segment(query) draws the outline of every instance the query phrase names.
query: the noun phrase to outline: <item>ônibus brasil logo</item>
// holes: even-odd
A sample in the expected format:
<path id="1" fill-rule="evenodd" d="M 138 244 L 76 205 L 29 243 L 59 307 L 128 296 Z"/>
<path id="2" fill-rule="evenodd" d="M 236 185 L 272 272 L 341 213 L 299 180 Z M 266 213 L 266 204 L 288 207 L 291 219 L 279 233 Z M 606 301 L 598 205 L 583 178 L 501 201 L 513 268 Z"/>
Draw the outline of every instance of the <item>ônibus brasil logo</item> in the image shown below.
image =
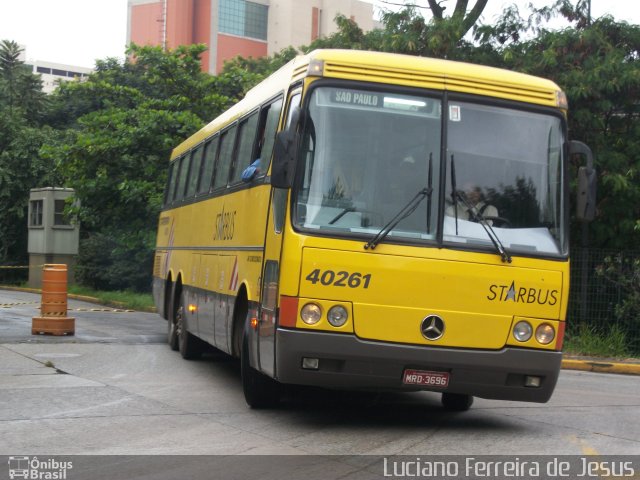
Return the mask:
<path id="1" fill-rule="evenodd" d="M 20 478 L 24 479 L 39 480 L 67 480 L 67 471 L 73 468 L 72 461 L 61 461 L 49 458 L 45 460 L 41 460 L 37 457 L 19 456 L 10 456 L 8 460 L 9 476 L 11 480 Z"/>

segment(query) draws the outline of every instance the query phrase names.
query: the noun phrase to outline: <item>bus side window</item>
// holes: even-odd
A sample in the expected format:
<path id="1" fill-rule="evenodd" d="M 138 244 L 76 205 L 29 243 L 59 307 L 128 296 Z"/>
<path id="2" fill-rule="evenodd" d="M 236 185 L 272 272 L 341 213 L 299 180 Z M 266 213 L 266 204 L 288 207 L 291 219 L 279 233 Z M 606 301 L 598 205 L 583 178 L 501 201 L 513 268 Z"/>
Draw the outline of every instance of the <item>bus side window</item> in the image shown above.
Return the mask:
<path id="1" fill-rule="evenodd" d="M 199 180 L 202 161 L 203 146 L 201 143 L 198 147 L 191 152 L 191 166 L 189 176 L 188 184 L 186 193 L 186 197 L 190 198 L 194 196 L 196 192 L 196 188 Z"/>
<path id="2" fill-rule="evenodd" d="M 188 153 L 183 156 L 183 158 L 181 162 L 181 166 L 179 182 L 177 194 L 177 200 L 182 200 L 185 196 L 188 178 L 190 170 L 192 156 Z"/>
<path id="3" fill-rule="evenodd" d="M 173 184 L 173 180 L 175 177 L 175 173 L 177 162 L 173 161 L 170 165 L 168 177 L 165 189 L 163 202 L 165 206 L 171 203 L 172 199 L 173 190 L 174 190 Z"/>
<path id="4" fill-rule="evenodd" d="M 214 170 L 215 160 L 218 148 L 218 138 L 217 136 L 206 141 L 204 149 L 202 173 L 200 176 L 198 187 L 198 194 L 205 194 L 209 191 Z"/>
<path id="5" fill-rule="evenodd" d="M 236 125 L 221 134 L 218 159 L 213 186 L 214 190 L 226 186 L 232 161 L 232 156 L 237 129 Z"/>
<path id="6" fill-rule="evenodd" d="M 273 192 L 273 213 L 274 229 L 276 233 L 280 233 L 283 231 L 286 213 L 287 200 L 288 190 L 276 188 Z M 287 118 L 283 130 L 286 130 L 291 123 L 292 113 L 296 106 L 299 106 L 301 99 L 301 91 L 299 90 L 290 94 L 288 104 Z"/>
<path id="7" fill-rule="evenodd" d="M 261 123 L 258 130 L 264 132 L 262 144 L 256 145 L 256 149 L 255 158 L 261 158 L 261 172 L 266 173 L 270 165 L 275 138 L 275 134 L 277 129 L 283 102 L 282 98 L 280 98 L 261 111 Z"/>
<path id="8" fill-rule="evenodd" d="M 286 130 L 290 125 L 292 118 L 293 111 L 295 110 L 295 107 L 300 105 L 301 97 L 301 92 L 299 92 L 292 95 L 291 94 L 287 115 L 287 119 L 286 124 L 284 129 Z"/>
<path id="9" fill-rule="evenodd" d="M 241 176 L 244 169 L 253 162 L 257 158 L 252 158 L 252 153 L 254 141 L 256 137 L 259 114 L 256 112 L 240 123 L 238 137 L 238 145 L 236 149 L 235 160 L 233 168 L 232 177 L 230 183 L 233 184 L 241 181 Z"/>
<path id="10" fill-rule="evenodd" d="M 187 157 L 183 155 L 175 162 L 178 162 L 178 165 L 176 169 L 176 174 L 174 180 L 174 186 L 173 190 L 172 201 L 175 202 L 181 200 L 183 195 L 186 177 L 186 172 L 188 168 Z"/>
<path id="11" fill-rule="evenodd" d="M 174 166 L 172 178 L 172 184 L 170 187 L 170 191 L 168 201 L 172 203 L 175 201 L 178 181 L 179 178 L 180 166 L 182 158 L 181 157 L 174 160 Z"/>

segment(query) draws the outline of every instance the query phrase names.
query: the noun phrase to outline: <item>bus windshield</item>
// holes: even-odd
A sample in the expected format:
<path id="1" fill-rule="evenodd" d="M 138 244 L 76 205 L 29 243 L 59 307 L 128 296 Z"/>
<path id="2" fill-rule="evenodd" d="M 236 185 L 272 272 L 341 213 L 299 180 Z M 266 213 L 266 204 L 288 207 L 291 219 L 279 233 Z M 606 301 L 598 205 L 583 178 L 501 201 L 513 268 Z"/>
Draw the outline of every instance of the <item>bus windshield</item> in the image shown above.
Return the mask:
<path id="1" fill-rule="evenodd" d="M 295 199 L 294 220 L 296 227 L 319 235 L 342 236 L 366 239 L 375 238 L 386 226 L 393 225 L 385 235 L 384 242 L 419 244 L 441 242 L 452 246 L 495 250 L 486 225 L 509 253 L 565 255 L 567 246 L 563 191 L 563 131 L 560 117 L 539 113 L 461 101 L 444 104 L 441 98 L 433 96 L 324 86 L 311 91 L 303 137 Z M 443 124 L 446 128 L 446 145 L 442 148 Z M 423 191 L 422 201 L 411 201 Z"/>

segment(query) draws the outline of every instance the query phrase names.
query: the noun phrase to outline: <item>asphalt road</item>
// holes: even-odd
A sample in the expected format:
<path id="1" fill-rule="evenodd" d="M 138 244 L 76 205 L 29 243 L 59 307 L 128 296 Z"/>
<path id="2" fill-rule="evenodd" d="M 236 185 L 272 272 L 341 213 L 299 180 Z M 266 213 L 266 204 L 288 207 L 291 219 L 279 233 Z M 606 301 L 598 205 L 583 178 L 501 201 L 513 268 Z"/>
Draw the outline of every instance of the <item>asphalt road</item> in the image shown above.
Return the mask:
<path id="1" fill-rule="evenodd" d="M 0 290 L 0 343 L 117 343 L 122 344 L 163 343 L 166 338 L 166 325 L 158 315 L 149 313 L 129 312 L 80 301 L 70 299 L 68 303 L 68 316 L 76 318 L 76 330 L 74 336 L 64 337 L 44 335 L 32 336 L 31 331 L 32 318 L 39 315 L 41 296 L 33 293 L 17 291 Z"/>
<path id="2" fill-rule="evenodd" d="M 166 322 L 153 313 L 102 311 L 95 305 L 70 300 L 70 316 L 76 316 L 76 336 L 70 337 L 32 336 L 30 330 L 31 318 L 38 313 L 39 297 L 33 294 L 0 291 L 0 455 L 302 455 L 312 459 L 314 455 L 412 455 L 640 455 L 640 376 L 563 371 L 552 400 L 545 405 L 477 399 L 470 411 L 458 414 L 442 410 L 438 393 L 389 394 L 342 393 L 298 388 L 290 390 L 280 408 L 266 411 L 249 410 L 243 399 L 238 362 L 216 352 L 195 361 L 185 361 L 165 344 Z"/>

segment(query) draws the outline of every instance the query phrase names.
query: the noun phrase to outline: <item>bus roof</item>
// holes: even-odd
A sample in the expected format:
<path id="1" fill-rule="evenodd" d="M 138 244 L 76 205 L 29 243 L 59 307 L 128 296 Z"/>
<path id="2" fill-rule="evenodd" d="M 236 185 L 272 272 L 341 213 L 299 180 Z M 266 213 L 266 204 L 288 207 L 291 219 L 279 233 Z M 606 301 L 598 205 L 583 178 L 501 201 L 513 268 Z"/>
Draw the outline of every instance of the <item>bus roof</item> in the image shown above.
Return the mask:
<path id="1" fill-rule="evenodd" d="M 567 108 L 560 88 L 550 80 L 504 69 L 461 62 L 400 54 L 370 51 L 331 49 L 320 49 L 295 58 L 247 92 L 244 98 L 174 149 L 172 158 L 178 156 L 236 119 L 253 110 L 269 99 L 285 91 L 291 83 L 309 76 L 316 76 L 459 92 L 505 99 L 554 107 Z"/>

